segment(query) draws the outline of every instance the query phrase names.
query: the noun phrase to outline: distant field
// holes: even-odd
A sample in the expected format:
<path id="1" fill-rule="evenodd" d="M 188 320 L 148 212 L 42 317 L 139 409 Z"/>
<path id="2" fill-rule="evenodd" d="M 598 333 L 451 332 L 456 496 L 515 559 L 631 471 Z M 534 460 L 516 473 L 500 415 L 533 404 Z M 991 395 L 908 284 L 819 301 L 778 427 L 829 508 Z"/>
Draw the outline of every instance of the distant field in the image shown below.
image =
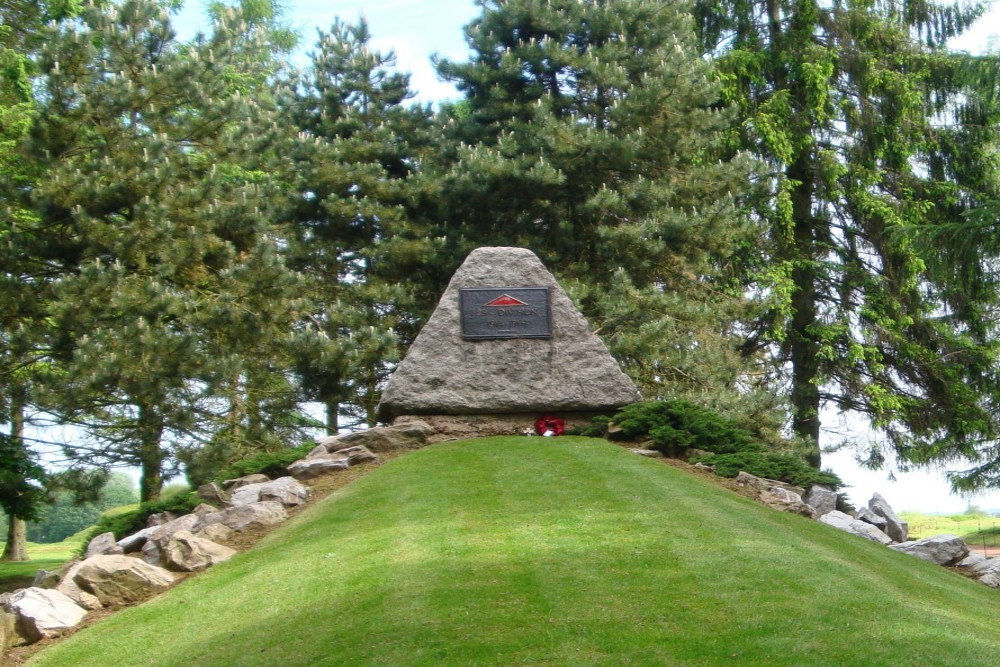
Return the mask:
<path id="1" fill-rule="evenodd" d="M 74 556 L 81 543 L 80 535 L 75 535 L 62 542 L 47 544 L 38 544 L 29 542 L 27 546 L 28 554 L 31 560 L 26 562 L 0 562 L 0 592 L 6 592 L 29 586 L 39 569 L 54 570 Z"/>
<path id="2" fill-rule="evenodd" d="M 973 546 L 1000 547 L 1000 518 L 991 516 L 957 515 L 944 516 L 923 514 L 916 512 L 901 512 L 900 516 L 909 523 L 909 534 L 912 539 L 918 539 L 946 533 L 960 536 L 969 544 Z"/>

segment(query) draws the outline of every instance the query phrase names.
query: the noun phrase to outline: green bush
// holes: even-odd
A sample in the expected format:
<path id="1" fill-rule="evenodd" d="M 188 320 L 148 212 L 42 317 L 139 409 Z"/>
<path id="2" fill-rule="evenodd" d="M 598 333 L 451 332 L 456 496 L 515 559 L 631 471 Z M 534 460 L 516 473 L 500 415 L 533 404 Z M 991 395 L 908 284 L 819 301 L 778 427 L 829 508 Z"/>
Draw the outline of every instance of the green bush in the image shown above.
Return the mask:
<path id="1" fill-rule="evenodd" d="M 222 481 L 241 477 L 253 474 L 263 474 L 272 479 L 288 475 L 287 466 L 304 457 L 315 447 L 315 443 L 306 443 L 297 447 L 292 447 L 270 452 L 260 452 L 236 462 L 221 470 L 216 477 L 216 481 Z"/>
<path id="2" fill-rule="evenodd" d="M 137 509 L 119 513 L 110 513 L 103 515 L 85 537 L 80 550 L 80 556 L 84 553 L 88 544 L 95 536 L 107 532 L 111 532 L 119 539 L 145 528 L 150 515 L 162 512 L 169 512 L 179 515 L 189 514 L 199 503 L 204 502 L 193 492 L 175 494 L 163 500 L 140 503 Z"/>
<path id="3" fill-rule="evenodd" d="M 590 437 L 601 438 L 605 436 L 611 417 L 603 415 L 599 415 L 592 418 L 591 422 L 585 425 L 572 427 L 566 431 L 566 435 L 576 435 Z"/>
<path id="4" fill-rule="evenodd" d="M 741 470 L 753 475 L 784 482 L 806 488 L 814 484 L 821 484 L 835 489 L 843 486 L 842 480 L 832 472 L 815 470 L 799 457 L 789 454 L 754 452 L 752 451 L 709 455 L 698 460 L 703 463 L 714 466 L 718 475 L 725 477 L 736 477 Z"/>
<path id="5" fill-rule="evenodd" d="M 654 443 L 654 448 L 666 454 L 677 454 L 689 448 L 695 448 L 719 454 L 765 450 L 766 446 L 754 437 L 749 430 L 742 428 L 732 421 L 710 410 L 682 400 L 635 403 L 621 409 L 611 421 L 628 437 L 636 437 L 646 434 Z"/>

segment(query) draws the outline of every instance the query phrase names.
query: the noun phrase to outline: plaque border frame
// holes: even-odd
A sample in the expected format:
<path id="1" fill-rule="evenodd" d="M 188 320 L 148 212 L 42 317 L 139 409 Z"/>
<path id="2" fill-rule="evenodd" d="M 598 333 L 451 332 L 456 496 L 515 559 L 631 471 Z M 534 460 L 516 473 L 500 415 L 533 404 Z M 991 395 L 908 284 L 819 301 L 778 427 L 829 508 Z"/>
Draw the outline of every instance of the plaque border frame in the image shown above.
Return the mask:
<path id="1" fill-rule="evenodd" d="M 482 340 L 552 339 L 551 291 L 549 287 L 541 286 L 502 286 L 500 287 L 477 287 L 459 288 L 459 321 L 462 339 L 471 341 Z M 467 334 L 465 324 L 465 297 L 466 293 L 487 291 L 494 292 L 514 291 L 513 290 L 525 291 L 525 290 L 545 292 L 545 321 L 548 329 L 547 333 L 533 334 L 500 335 L 490 334 Z"/>

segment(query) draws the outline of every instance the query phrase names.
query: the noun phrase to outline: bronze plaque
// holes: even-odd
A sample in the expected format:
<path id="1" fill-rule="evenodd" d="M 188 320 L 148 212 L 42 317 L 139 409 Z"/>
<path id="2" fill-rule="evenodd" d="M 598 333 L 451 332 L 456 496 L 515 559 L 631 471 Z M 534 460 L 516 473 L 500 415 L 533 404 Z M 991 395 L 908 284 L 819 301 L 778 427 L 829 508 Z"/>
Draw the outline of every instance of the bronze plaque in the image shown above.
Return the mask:
<path id="1" fill-rule="evenodd" d="M 460 288 L 460 304 L 462 335 L 464 339 L 477 340 L 519 338 L 551 338 L 551 322 L 548 287 L 499 287 L 495 288 Z"/>

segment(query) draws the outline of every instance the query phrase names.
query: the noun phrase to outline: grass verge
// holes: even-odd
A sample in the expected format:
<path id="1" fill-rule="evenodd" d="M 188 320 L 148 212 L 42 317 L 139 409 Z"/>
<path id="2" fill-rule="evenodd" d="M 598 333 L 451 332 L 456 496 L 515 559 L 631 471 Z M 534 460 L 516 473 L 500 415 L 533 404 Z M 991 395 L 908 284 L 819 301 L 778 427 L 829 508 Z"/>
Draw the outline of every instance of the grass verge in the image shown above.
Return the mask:
<path id="1" fill-rule="evenodd" d="M 1000 648 L 994 622 L 1000 611 L 998 593 L 946 570 L 801 517 L 775 512 L 698 478 L 601 441 L 578 437 L 538 438 L 501 437 L 436 445 L 393 461 L 300 514 L 253 549 L 143 605 L 126 610 L 34 656 L 31 665 L 264 665 L 407 664 L 503 665 L 518 664 L 819 664 L 898 665 L 918 656 L 921 664 L 993 664 Z"/>
<path id="2" fill-rule="evenodd" d="M 22 562 L 0 562 L 0 592 L 7 592 L 30 586 L 39 569 L 55 570 L 72 557 L 81 544 L 79 533 L 62 542 L 41 544 L 28 542 L 26 546 L 30 560 Z"/>

